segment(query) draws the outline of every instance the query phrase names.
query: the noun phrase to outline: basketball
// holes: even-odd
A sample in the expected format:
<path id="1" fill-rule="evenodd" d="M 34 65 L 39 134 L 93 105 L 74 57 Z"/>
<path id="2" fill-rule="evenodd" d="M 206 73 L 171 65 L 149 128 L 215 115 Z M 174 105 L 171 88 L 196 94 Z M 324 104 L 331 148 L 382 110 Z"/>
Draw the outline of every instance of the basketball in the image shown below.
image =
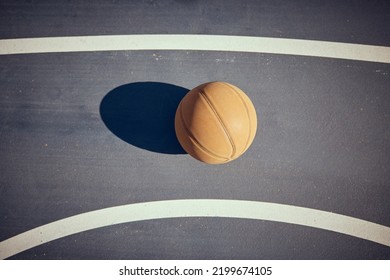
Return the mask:
<path id="1" fill-rule="evenodd" d="M 222 164 L 233 160 L 239 157 L 247 150 L 254 140 L 257 128 L 257 118 L 255 109 L 249 97 L 239 88 L 229 83 L 216 81 L 218 82 L 211 82 L 200 85 L 188 92 L 181 101 L 176 111 L 175 118 L 175 127 L 176 135 L 180 144 L 187 153 L 196 159 L 209 164 Z"/>

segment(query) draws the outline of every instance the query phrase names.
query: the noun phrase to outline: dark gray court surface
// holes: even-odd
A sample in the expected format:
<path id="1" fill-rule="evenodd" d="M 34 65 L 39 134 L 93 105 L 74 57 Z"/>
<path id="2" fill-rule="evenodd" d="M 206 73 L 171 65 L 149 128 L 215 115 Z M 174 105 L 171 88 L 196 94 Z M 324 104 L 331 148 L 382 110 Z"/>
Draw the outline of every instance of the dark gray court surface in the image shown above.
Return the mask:
<path id="1" fill-rule="evenodd" d="M 187 198 L 217 198 L 265 201 L 313 208 L 346 215 L 390 226 L 390 64 L 335 59 L 266 54 L 189 51 L 115 51 L 103 52 L 37 54 L 0 56 L 0 241 L 35 227 L 76 214 L 108 207 L 138 202 Z M 244 35 L 332 41 L 390 46 L 390 6 L 388 1 L 211 1 L 68 1 L 2 1 L 0 5 L 0 38 L 120 34 L 203 34 Z M 390 259 L 390 248 L 373 242 L 324 230 L 274 222 L 221 218 L 178 218 L 130 223 L 97 229 L 66 237 L 20 253 L 10 259 Z M 225 165 L 213 166 L 202 164 L 183 153 L 174 136 L 172 123 L 175 107 L 186 91 L 202 83 L 215 80 L 227 81 L 243 89 L 253 101 L 259 118 L 259 129 L 253 145 L 241 158 Z"/>

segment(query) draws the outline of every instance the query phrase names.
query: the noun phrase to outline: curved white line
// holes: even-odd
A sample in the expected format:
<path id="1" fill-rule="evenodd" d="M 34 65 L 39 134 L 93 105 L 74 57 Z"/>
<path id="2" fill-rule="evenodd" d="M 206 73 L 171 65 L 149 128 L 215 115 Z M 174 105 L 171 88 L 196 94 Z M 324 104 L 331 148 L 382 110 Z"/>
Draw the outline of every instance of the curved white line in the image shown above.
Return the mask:
<path id="1" fill-rule="evenodd" d="M 184 35 L 171 34 L 159 35 L 112 35 L 90 36 L 53 37 L 35 38 L 7 39 L 0 40 L 0 55 L 41 53 L 105 51 L 140 50 L 190 50 L 213 51 L 229 51 L 282 54 L 321 57 L 367 61 L 375 62 L 390 63 L 390 47 L 343 43 L 322 41 L 293 39 L 260 37 L 238 36 L 214 35 Z"/>
<path id="2" fill-rule="evenodd" d="M 53 222 L 30 230 L 0 242 L 0 259 L 4 259 L 36 246 L 67 236 L 89 230 L 112 225 L 130 222 L 169 218 L 188 217 L 218 217 L 266 220 L 294 224 L 328 230 L 368 240 L 390 246 L 390 227 L 351 217 L 319 210 L 294 206 L 273 203 L 237 200 L 199 199 L 190 199 L 186 200 L 171 200 L 139 203 L 113 207 L 84 213 Z"/>

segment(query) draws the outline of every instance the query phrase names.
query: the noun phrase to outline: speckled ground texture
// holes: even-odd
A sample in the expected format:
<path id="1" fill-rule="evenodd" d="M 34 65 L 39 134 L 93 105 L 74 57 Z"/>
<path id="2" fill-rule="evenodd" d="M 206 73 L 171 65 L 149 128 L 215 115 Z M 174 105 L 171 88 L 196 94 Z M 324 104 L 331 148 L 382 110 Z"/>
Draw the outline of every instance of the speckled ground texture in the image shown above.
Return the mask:
<path id="1" fill-rule="evenodd" d="M 138 202 L 188 198 L 212 198 L 253 200 L 295 205 L 338 213 L 390 226 L 390 64 L 325 58 L 253 53 L 190 51 L 160 51 L 156 50 L 12 55 L 0 56 L 0 240 L 65 217 L 102 208 Z M 15 1 L 1 0 L 0 5 L 0 39 L 55 36 L 126 34 L 207 34 L 240 35 L 319 40 L 390 46 L 390 5 L 388 1 L 193 1 Z M 376 243 L 324 230 L 274 222 L 219 218 L 178 218 L 130 223 L 97 229 L 62 238 L 15 255 L 10 259 L 390 259 L 390 248 Z M 220 79 L 236 85 L 246 92 L 255 105 L 259 121 L 257 136 L 248 151 L 238 159 L 225 165 L 205 165 L 193 159 L 178 146 L 173 129 L 173 115 L 178 102 L 188 90 L 202 83 Z"/>

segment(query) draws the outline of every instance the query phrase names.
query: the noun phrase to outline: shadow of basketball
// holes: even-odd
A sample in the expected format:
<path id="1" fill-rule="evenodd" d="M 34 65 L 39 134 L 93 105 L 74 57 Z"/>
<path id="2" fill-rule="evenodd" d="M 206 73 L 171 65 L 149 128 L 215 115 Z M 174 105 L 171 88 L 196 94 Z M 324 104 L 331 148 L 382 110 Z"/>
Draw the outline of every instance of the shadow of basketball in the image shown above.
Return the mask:
<path id="1" fill-rule="evenodd" d="M 181 87 L 170 84 L 155 82 L 139 82 L 122 85 L 110 91 L 102 100 L 100 106 L 100 114 L 103 121 L 110 131 L 125 142 L 140 148 L 155 152 L 169 154 L 186 154 L 178 141 L 175 133 L 174 124 L 175 113 L 179 103 L 184 96 L 189 90 Z"/>

